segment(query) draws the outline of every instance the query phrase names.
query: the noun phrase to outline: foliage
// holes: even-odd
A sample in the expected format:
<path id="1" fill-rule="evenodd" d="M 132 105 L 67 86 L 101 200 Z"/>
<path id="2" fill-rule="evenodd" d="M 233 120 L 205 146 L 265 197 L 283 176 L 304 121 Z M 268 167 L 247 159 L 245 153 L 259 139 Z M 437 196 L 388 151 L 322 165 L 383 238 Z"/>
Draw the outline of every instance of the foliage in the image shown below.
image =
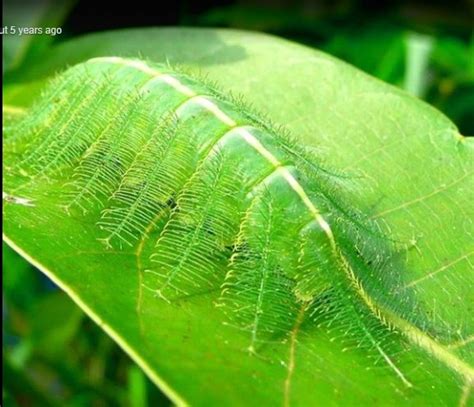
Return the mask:
<path id="1" fill-rule="evenodd" d="M 10 305 L 10 301 L 14 304 L 17 300 L 19 291 L 17 287 L 21 283 L 23 287 L 31 285 L 30 290 L 22 290 L 21 296 L 28 296 L 32 293 L 39 293 L 23 300 L 20 313 L 24 313 L 34 315 L 34 318 L 28 317 L 23 317 L 23 324 L 27 326 L 32 325 L 31 329 L 22 330 L 17 328 L 15 324 L 10 324 L 13 320 L 11 311 L 7 315 L 7 332 L 16 332 L 16 335 L 20 335 L 20 340 L 16 339 L 7 346 L 8 355 L 13 355 L 11 364 L 7 358 L 7 364 L 5 368 L 12 374 L 18 371 L 26 380 L 26 384 L 21 391 L 10 383 L 7 388 L 6 396 L 11 393 L 14 394 L 22 394 L 26 393 L 31 399 L 40 400 L 53 396 L 57 401 L 62 400 L 72 401 L 71 394 L 78 394 L 79 399 L 84 396 L 83 402 L 89 400 L 103 400 L 105 404 L 118 403 L 140 405 L 138 401 L 130 401 L 133 400 L 143 400 L 144 384 L 145 382 L 142 374 L 133 367 L 126 367 L 126 362 L 122 355 L 120 364 L 124 367 L 119 368 L 110 365 L 110 361 L 115 358 L 109 355 L 115 355 L 117 351 L 110 342 L 107 337 L 100 339 L 100 335 L 96 329 L 92 334 L 89 330 L 93 328 L 89 322 L 81 322 L 82 318 L 73 307 L 68 307 L 64 302 L 64 297 L 60 297 L 55 290 L 50 290 L 48 286 L 45 294 L 41 284 L 38 284 L 38 277 L 31 273 L 29 267 L 23 264 L 16 257 L 10 257 L 11 261 L 7 259 L 5 279 L 7 287 L 11 287 L 11 289 L 6 289 L 5 294 L 7 305 L 7 310 L 17 308 L 14 306 Z M 81 60 L 89 56 L 99 55 L 103 52 L 111 52 L 115 46 L 123 45 L 123 39 L 119 33 L 107 50 L 101 49 L 95 49 L 97 43 L 101 43 L 101 41 L 85 41 L 71 44 L 69 50 L 74 49 L 82 49 L 83 54 L 76 58 L 70 59 L 71 52 L 68 50 L 68 46 L 50 53 L 50 60 L 35 65 L 33 70 L 21 69 L 15 73 L 9 74 L 6 78 L 12 82 L 17 81 L 16 85 L 12 83 L 7 89 L 5 94 L 8 101 L 23 104 L 27 104 L 30 98 L 26 97 L 27 92 L 37 92 L 33 89 L 38 89 L 43 87 L 42 79 L 37 81 L 44 76 L 48 76 L 53 71 L 62 66 L 66 63 L 70 64 Z M 70 362 L 68 358 L 61 358 L 61 355 L 56 352 L 51 352 L 51 347 L 47 350 L 48 346 L 44 346 L 44 343 L 54 343 L 56 347 L 70 346 L 78 341 L 82 341 L 88 343 L 92 342 L 94 344 L 87 346 L 84 355 L 89 355 L 92 349 L 98 349 L 97 353 L 93 353 L 91 358 L 97 361 L 90 364 L 96 363 L 107 366 L 105 376 L 100 374 L 95 384 L 85 383 L 80 373 L 78 373 L 77 362 Z M 238 64 L 233 68 L 229 66 L 229 70 L 219 74 L 220 64 L 212 65 L 218 61 L 222 63 L 231 65 L 231 62 L 239 59 L 239 47 L 234 44 L 234 49 L 227 49 L 224 55 L 218 55 L 208 60 L 204 59 L 204 64 L 199 63 L 200 69 L 205 71 L 213 79 L 217 79 L 221 84 L 223 89 L 230 89 L 239 94 L 246 93 L 242 91 L 243 81 L 239 81 L 239 86 L 232 87 L 236 77 L 236 72 L 240 69 Z M 436 41 L 435 48 L 431 47 L 432 55 L 436 55 L 442 66 L 462 81 L 466 80 L 468 85 L 470 80 L 466 73 L 466 59 L 463 59 L 467 52 L 457 45 L 452 45 L 457 41 L 444 41 L 447 43 L 446 48 L 438 46 L 439 42 L 443 43 L 442 39 L 441 41 Z M 68 369 L 73 370 L 76 380 L 71 380 L 66 383 L 62 383 L 61 391 L 50 391 L 49 381 L 39 380 L 40 384 L 40 390 L 37 385 L 38 381 L 38 374 L 34 372 L 39 365 L 41 373 L 45 366 L 51 371 L 57 370 L 61 372 Z M 328 136 L 323 136 L 328 145 L 333 145 L 327 154 L 329 164 L 338 168 L 342 168 L 348 164 L 343 156 L 336 154 L 336 158 L 331 156 L 334 152 L 332 148 L 337 148 L 339 142 L 337 139 L 337 132 L 329 131 Z M 56 330 L 52 333 L 50 329 L 43 329 L 38 333 L 34 333 L 39 328 L 34 328 L 33 326 L 51 326 L 50 323 L 54 324 L 55 319 L 48 318 L 43 324 L 37 316 L 44 314 L 48 316 L 52 314 L 51 309 L 56 310 L 61 310 L 57 317 L 57 321 L 65 319 L 64 315 L 68 315 L 68 323 L 61 329 Z M 267 99 L 264 86 L 262 86 L 256 97 L 249 96 L 247 92 L 246 99 L 251 101 L 261 109 L 267 112 Z M 281 107 L 276 103 L 269 111 L 272 118 L 281 123 L 294 118 L 291 111 L 284 113 L 289 115 L 282 120 L 280 115 L 275 114 Z M 174 58 L 179 62 L 193 65 L 194 63 L 185 49 L 174 51 L 170 53 L 177 52 Z M 462 274 L 462 270 L 468 270 L 469 260 L 468 248 L 464 256 L 462 246 L 459 250 L 461 254 L 460 263 L 457 268 Z M 150 57 L 159 60 L 160 53 L 169 54 L 170 50 L 165 49 L 156 51 L 151 51 L 145 47 L 141 51 L 141 55 L 150 55 Z M 121 383 L 129 383 L 129 391 L 121 391 L 112 384 L 109 391 L 104 389 L 109 387 L 108 383 L 109 377 Z M 300 126 L 294 124 L 291 129 L 306 138 L 306 142 L 310 143 L 314 143 L 312 136 L 308 136 L 309 132 Z M 203 390 L 197 389 L 187 389 L 189 383 L 185 380 L 176 386 L 181 388 L 183 394 L 198 392 Z M 149 385 L 144 385 L 148 390 L 150 403 L 154 405 L 159 401 Z M 413 230 L 423 230 L 426 232 L 434 226 L 428 222 L 426 225 L 416 222 L 416 226 Z M 109 343 L 107 347 L 109 353 L 101 351 L 102 347 L 96 346 L 93 338 L 98 338 L 95 340 Z M 136 57 L 136 43 L 129 41 L 130 50 L 124 52 Z M 464 117 L 465 113 L 469 107 L 469 103 L 460 101 L 461 109 L 461 115 L 457 117 Z M 369 205 L 363 200 L 367 198 L 367 194 L 360 194 L 361 189 L 358 194 L 363 196 L 362 201 L 356 203 L 356 206 L 361 206 L 366 210 Z M 404 242 L 413 237 L 408 233 L 397 234 L 396 238 Z M 37 296 L 44 296 L 48 298 L 45 302 L 52 305 L 45 305 L 45 309 L 40 307 L 41 301 L 37 300 Z M 443 251 L 443 245 L 436 246 L 432 241 L 428 246 L 435 247 L 446 255 L 451 254 L 449 250 Z M 440 315 L 444 321 L 454 318 L 454 314 L 450 313 L 444 314 L 441 311 Z M 219 36 L 214 37 L 210 37 L 206 37 L 207 41 L 211 38 L 215 40 L 216 46 L 221 45 L 226 42 L 221 42 Z M 426 95 L 432 94 L 430 87 L 423 84 L 416 89 L 426 89 Z M 447 393 L 443 396 L 448 400 L 463 396 L 458 394 L 454 396 Z M 460 207 L 468 207 L 468 205 L 463 205 L 461 201 L 454 197 L 450 197 L 450 200 L 454 200 Z M 404 82 L 397 79 L 390 79 L 382 74 L 379 75 L 385 79 L 392 80 L 393 82 L 402 84 Z M 441 181 L 431 179 L 425 186 L 432 186 Z M 63 381 L 66 376 L 54 374 L 55 380 Z M 179 364 L 182 359 L 178 357 L 171 359 L 170 363 L 175 363 Z M 464 246 L 462 236 L 458 239 L 452 237 L 450 238 Z M 426 291 L 426 298 L 422 301 L 427 301 L 432 295 L 432 291 Z M 422 64 L 422 70 L 415 68 L 414 72 L 423 75 L 424 69 Z M 439 180 L 446 180 L 448 172 L 441 174 Z M 179 382 L 181 379 L 174 377 L 170 370 L 169 374 L 173 377 L 173 381 Z M 461 51 L 457 53 L 451 51 L 447 52 L 446 49 L 457 49 Z M 389 343 L 389 348 L 392 349 L 394 341 L 390 338 Z M 395 66 L 389 60 L 386 64 L 390 71 L 390 66 Z M 35 82 L 20 84 L 24 80 L 34 80 Z M 371 199 L 375 202 L 380 196 L 375 194 Z M 426 260 L 424 267 L 430 267 L 430 260 Z M 449 375 L 445 382 L 451 382 L 453 376 Z M 450 161 L 447 167 L 451 168 L 456 165 Z M 38 319 L 38 324 L 33 324 L 29 322 L 35 319 Z M 215 390 L 220 391 L 226 387 L 223 383 L 221 387 Z M 436 224 L 436 228 L 442 228 L 442 222 Z M 88 328 L 88 330 L 80 329 L 85 323 Z M 361 55 L 361 53 L 354 52 L 354 58 Z M 330 136 L 336 139 L 334 142 L 326 138 Z M 327 358 L 333 352 L 328 348 Z M 415 241 L 415 247 L 419 250 L 418 241 Z M 403 223 L 402 219 L 397 219 L 395 223 L 399 222 Z M 62 300 L 49 299 L 49 297 L 53 298 L 62 298 Z M 418 239 L 423 233 L 418 233 L 416 235 Z M 141 36 L 137 32 L 137 42 Z M 403 229 L 400 226 L 395 229 L 399 231 Z M 346 45 L 345 50 L 353 49 Z M 441 234 L 444 240 L 448 235 Z M 458 59 L 452 57 L 453 55 L 459 55 Z M 352 199 L 354 196 L 352 193 L 348 196 Z M 221 352 L 225 352 L 229 348 L 224 348 Z M 155 306 L 153 301 L 157 299 L 153 299 L 151 307 Z M 45 351 L 48 357 L 42 356 Z M 354 397 L 360 397 L 364 398 L 363 394 Z M 445 264 L 449 265 L 451 263 L 447 260 Z M 325 128 L 330 128 L 330 122 L 326 122 L 329 127 Z M 14 269 L 15 273 L 7 272 Z M 198 351 L 195 356 L 200 358 Z M 199 53 L 194 57 L 199 59 Z M 33 311 L 26 311 L 32 307 Z M 455 336 L 450 339 L 456 341 Z M 466 334 L 462 333 L 460 339 Z M 458 67 L 453 70 L 453 65 Z M 317 128 L 310 131 L 318 131 Z M 444 205 L 442 199 L 440 205 Z M 425 295 L 422 291 L 419 295 Z M 182 322 L 176 322 L 178 326 Z M 370 372 L 366 375 L 370 378 Z M 219 397 L 215 393 L 213 397 Z M 189 41 L 187 36 L 184 40 Z M 336 159 L 333 164 L 332 158 Z M 124 38 L 129 36 L 126 33 Z M 42 374 L 41 377 L 48 377 Z M 364 57 L 359 60 L 364 61 Z M 317 145 L 324 144 L 318 142 Z M 433 159 L 433 164 L 437 160 Z M 344 183 L 345 187 L 347 187 L 347 183 Z M 121 281 L 116 281 L 119 285 Z M 439 377 L 444 377 L 441 373 Z M 367 55 L 372 54 L 368 51 Z M 6 255 L 10 256 L 9 251 Z M 314 140 L 320 140 L 319 137 Z M 444 198 L 447 195 L 442 194 Z M 96 376 L 91 375 L 93 379 Z M 162 365 L 159 370 L 163 369 Z M 264 84 L 268 87 L 268 83 Z M 307 136 L 303 136 L 304 132 Z M 460 192 L 462 196 L 462 188 Z M 466 258 L 466 262 L 462 261 Z M 78 376 L 81 380 L 77 380 Z M 248 394 L 252 397 L 252 393 Z M 452 60 L 456 59 L 458 62 Z M 30 389 L 26 391 L 23 389 Z"/>

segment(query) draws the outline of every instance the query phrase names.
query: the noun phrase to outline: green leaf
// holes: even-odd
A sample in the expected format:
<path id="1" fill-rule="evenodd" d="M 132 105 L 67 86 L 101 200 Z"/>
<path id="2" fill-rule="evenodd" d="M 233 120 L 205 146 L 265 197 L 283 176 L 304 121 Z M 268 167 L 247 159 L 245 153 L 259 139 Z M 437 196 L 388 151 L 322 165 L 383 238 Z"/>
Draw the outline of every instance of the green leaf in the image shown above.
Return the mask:
<path id="1" fill-rule="evenodd" d="M 139 407 L 147 407 L 147 399 L 146 378 L 141 370 L 137 366 L 132 366 L 128 371 L 128 381 L 129 401 L 131 405 Z"/>
<path id="2" fill-rule="evenodd" d="M 70 300 L 59 292 L 56 292 L 49 295 L 37 302 L 31 311 L 30 320 L 32 321 L 31 326 L 31 338 L 36 350 L 45 355 L 55 357 L 58 349 L 64 348 L 71 340 L 79 328 L 83 314 L 77 307 L 73 307 Z"/>
<path id="3" fill-rule="evenodd" d="M 415 33 L 408 33 L 406 39 L 406 55 L 404 89 L 413 95 L 421 97 L 425 92 L 427 86 L 428 72 L 428 65 L 433 46 L 433 39 L 432 37 Z"/>
<path id="4" fill-rule="evenodd" d="M 60 68 L 96 57 L 113 56 L 145 59 L 102 58 L 75 66 L 56 78 L 31 107 L 5 126 L 5 240 L 67 292 L 141 367 L 174 402 L 198 405 L 246 404 L 253 405 L 470 405 L 473 379 L 473 209 L 472 203 L 473 142 L 460 136 L 453 124 L 433 108 L 320 52 L 263 34 L 223 30 L 149 29 L 96 34 L 57 46 L 45 59 L 11 74 L 5 94 L 9 104 L 24 100 L 30 82 L 36 88 Z M 284 125 L 292 137 L 271 124 Z M 206 102 L 194 94 L 213 95 Z M 158 70 L 168 74 L 152 81 Z M 230 95 L 242 95 L 243 104 Z"/>

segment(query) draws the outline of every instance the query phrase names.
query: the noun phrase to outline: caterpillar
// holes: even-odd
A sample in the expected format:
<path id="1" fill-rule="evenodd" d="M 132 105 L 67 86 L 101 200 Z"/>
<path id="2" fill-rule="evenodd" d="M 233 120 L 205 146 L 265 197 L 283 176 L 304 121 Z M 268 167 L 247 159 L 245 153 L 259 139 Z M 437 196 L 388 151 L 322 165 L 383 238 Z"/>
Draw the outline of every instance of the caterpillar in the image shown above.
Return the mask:
<path id="1" fill-rule="evenodd" d="M 26 116 L 5 129 L 5 188 L 10 197 L 24 197 L 32 202 L 40 202 L 48 193 L 37 181 L 59 185 L 58 205 L 66 215 L 89 219 L 96 225 L 99 242 L 105 250 L 122 250 L 143 245 L 144 239 L 153 240 L 142 284 L 153 291 L 159 300 L 170 302 L 208 290 L 218 290 L 220 295 L 216 305 L 222 309 L 228 323 L 248 337 L 248 351 L 256 354 L 268 341 L 288 341 L 296 324 L 306 329 L 337 326 L 338 334 L 350 346 L 371 348 L 409 387 L 410 383 L 387 354 L 393 351 L 388 339 L 393 329 L 402 329 L 397 315 L 408 320 L 416 307 L 409 295 L 401 298 L 396 292 L 403 284 L 402 264 L 397 257 L 397 248 L 382 232 L 380 227 L 343 200 L 338 191 L 349 184 L 344 176 L 326 168 L 314 154 L 298 144 L 296 140 L 236 100 L 225 95 L 203 79 L 167 65 L 117 57 L 103 57 L 89 60 L 68 69 L 53 80 Z M 422 330 L 432 329 L 425 321 L 410 321 Z"/>

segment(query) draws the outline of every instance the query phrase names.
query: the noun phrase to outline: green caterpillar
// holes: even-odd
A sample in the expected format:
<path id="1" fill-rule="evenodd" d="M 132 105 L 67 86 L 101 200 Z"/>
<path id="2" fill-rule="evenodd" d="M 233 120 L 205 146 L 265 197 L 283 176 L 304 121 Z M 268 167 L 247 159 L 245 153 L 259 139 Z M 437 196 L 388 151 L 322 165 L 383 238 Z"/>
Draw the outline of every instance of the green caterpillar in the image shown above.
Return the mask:
<path id="1" fill-rule="evenodd" d="M 256 353 L 259 347 L 272 340 L 287 340 L 296 323 L 308 329 L 324 326 L 330 328 L 337 321 L 337 335 L 351 346 L 375 348 L 379 359 L 389 363 L 405 384 L 410 384 L 387 355 L 393 323 L 388 316 L 396 313 L 407 318 L 413 308 L 410 297 L 397 298 L 397 288 L 402 287 L 402 271 L 393 246 L 380 230 L 341 199 L 337 191 L 349 183 L 344 177 L 324 169 L 318 159 L 282 131 L 277 130 L 236 101 L 225 97 L 211 85 L 167 66 L 116 57 L 94 58 L 69 69 L 56 78 L 26 116 L 6 127 L 5 151 L 6 173 L 4 183 L 8 196 L 39 203 L 46 192 L 36 180 L 46 180 L 48 184 L 60 183 L 58 203 L 66 215 L 94 221 L 101 234 L 100 241 L 107 250 L 122 250 L 144 244 L 144 239 L 153 240 L 142 284 L 170 303 L 178 298 L 210 290 L 222 290 L 218 304 L 227 316 L 227 321 L 249 337 L 249 351 Z"/>

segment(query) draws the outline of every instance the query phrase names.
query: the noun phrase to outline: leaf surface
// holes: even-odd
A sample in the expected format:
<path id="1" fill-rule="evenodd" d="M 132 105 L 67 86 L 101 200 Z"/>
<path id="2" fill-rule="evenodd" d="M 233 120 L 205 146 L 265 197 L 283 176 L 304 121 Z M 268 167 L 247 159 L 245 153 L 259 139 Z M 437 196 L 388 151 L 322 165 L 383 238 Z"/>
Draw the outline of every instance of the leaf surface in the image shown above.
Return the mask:
<path id="1" fill-rule="evenodd" d="M 12 131 L 6 131 L 7 154 L 5 159 L 6 187 L 4 201 L 6 241 L 52 278 L 133 357 L 146 372 L 174 401 L 194 404 L 333 405 L 450 405 L 470 403 L 472 382 L 473 283 L 473 149 L 471 141 L 461 137 L 452 123 L 429 106 L 322 53 L 265 35 L 224 30 L 152 29 L 95 34 L 54 47 L 48 58 L 12 73 L 4 93 Z M 111 124 L 111 143 L 98 146 L 90 167 L 73 164 L 85 195 L 113 202 L 126 185 L 124 196 L 140 193 L 132 170 L 125 171 L 113 160 L 140 151 L 139 145 L 120 144 L 131 130 L 146 133 L 144 118 L 154 114 L 123 91 L 125 86 L 141 86 L 142 78 L 127 71 L 114 92 L 108 75 L 88 85 L 73 76 L 57 111 L 30 108 L 31 96 L 44 88 L 45 80 L 59 69 L 98 56 L 146 57 L 148 66 L 169 61 L 211 79 L 224 95 L 240 95 L 269 121 L 284 126 L 306 151 L 316 150 L 318 168 L 333 168 L 339 175 L 327 182 L 309 176 L 307 189 L 315 191 L 329 185 L 326 195 L 336 201 L 328 204 L 331 213 L 362 212 L 361 222 L 378 225 L 392 248 L 387 252 L 369 232 L 343 225 L 336 232 L 336 248 L 352 254 L 362 289 L 349 285 L 342 259 L 329 253 L 321 258 L 304 257 L 289 282 L 270 271 L 273 258 L 288 245 L 270 225 L 280 225 L 296 195 L 280 186 L 275 198 L 264 199 L 246 220 L 234 222 L 247 239 L 233 242 L 239 250 L 231 269 L 230 288 L 224 296 L 216 283 L 192 296 L 187 287 L 181 299 L 170 301 L 160 298 L 145 271 L 160 265 L 186 265 L 191 257 L 169 258 L 169 250 L 160 252 L 175 230 L 193 254 L 206 228 L 220 231 L 219 242 L 230 242 L 226 234 L 236 232 L 218 227 L 219 207 L 208 204 L 186 217 L 186 197 L 177 200 L 181 212 L 165 225 L 158 216 L 154 228 L 135 231 L 140 237 L 130 245 L 104 241 L 97 219 L 104 219 L 101 205 L 60 210 L 71 174 L 61 166 L 69 163 L 67 131 L 83 135 L 85 148 L 97 144 L 98 134 L 77 131 L 91 128 L 100 110 Z M 252 315 L 262 315 L 257 334 L 276 332 L 274 340 L 266 337 L 256 352 L 249 352 L 248 330 L 235 329 L 248 321 L 247 311 L 229 323 L 228 311 L 237 303 L 232 287 L 255 287 L 255 280 L 239 278 L 250 270 L 258 270 L 265 297 L 248 290 L 243 305 L 258 304 Z M 205 203 L 205 190 L 225 191 L 238 177 L 216 161 L 192 182 L 192 175 L 177 176 L 172 185 L 184 183 Z M 296 301 L 294 310 L 287 299 L 276 311 L 272 306 L 295 279 L 299 282 L 300 298 L 314 297 L 332 287 L 341 300 L 328 299 L 328 307 L 311 308 L 306 301 Z M 83 187 L 92 176 L 107 179 L 109 174 L 121 175 L 118 186 L 98 189 Z M 307 280 L 309 263 L 339 274 L 329 279 Z M 209 264 L 224 275 L 229 266 L 216 245 Z M 41 139 L 22 144 L 21 125 L 42 130 Z M 364 263 L 353 253 L 358 241 L 370 262 L 391 262 L 387 269 Z M 285 158 L 282 145 L 275 145 L 264 135 L 259 138 L 274 157 Z M 118 101 L 137 108 L 124 119 L 112 115 Z M 203 127 L 206 139 L 222 130 L 218 122 L 215 128 Z M 143 151 L 140 161 L 149 175 L 152 163 Z M 151 105 L 162 106 L 178 94 L 172 93 Z M 17 171 L 21 168 L 34 171 L 33 182 Z M 259 257 L 250 255 L 253 230 Z M 186 157 L 185 144 L 176 144 L 179 157 Z M 188 265 L 179 272 L 194 281 Z M 309 232 L 306 242 L 317 242 L 320 237 Z M 252 164 L 250 175 L 266 172 Z M 166 174 L 177 173 L 169 162 Z M 150 222 L 148 211 L 137 211 Z M 166 226 L 169 232 L 156 244 Z M 282 235 L 294 236 L 290 227 Z M 180 171 L 190 162 L 184 158 Z"/>

